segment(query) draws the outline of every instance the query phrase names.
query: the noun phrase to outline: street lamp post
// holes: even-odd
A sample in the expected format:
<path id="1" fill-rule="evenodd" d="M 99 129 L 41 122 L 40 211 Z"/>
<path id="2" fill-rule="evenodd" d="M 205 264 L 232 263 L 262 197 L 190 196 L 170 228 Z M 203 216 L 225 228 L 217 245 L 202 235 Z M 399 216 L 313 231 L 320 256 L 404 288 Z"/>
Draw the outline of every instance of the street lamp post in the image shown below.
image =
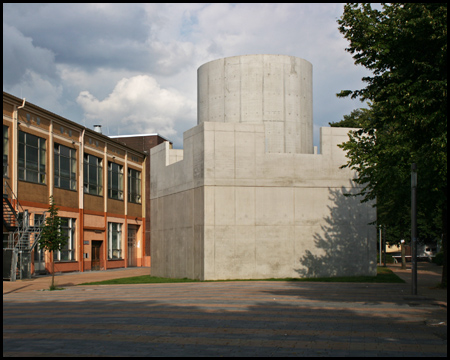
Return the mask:
<path id="1" fill-rule="evenodd" d="M 382 227 L 383 226 L 379 225 L 379 266 L 383 265 L 382 264 Z"/>
<path id="2" fill-rule="evenodd" d="M 417 295 L 417 207 L 416 203 L 417 181 L 417 167 L 416 163 L 412 163 L 411 166 L 411 247 L 412 255 L 411 259 L 412 265 L 412 295 Z"/>

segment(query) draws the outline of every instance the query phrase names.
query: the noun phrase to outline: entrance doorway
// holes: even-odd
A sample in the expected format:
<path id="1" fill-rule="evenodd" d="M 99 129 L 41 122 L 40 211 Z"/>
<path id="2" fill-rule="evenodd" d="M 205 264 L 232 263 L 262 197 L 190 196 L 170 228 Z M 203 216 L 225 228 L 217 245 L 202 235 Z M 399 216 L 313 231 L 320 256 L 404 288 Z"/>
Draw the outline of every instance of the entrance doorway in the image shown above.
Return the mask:
<path id="1" fill-rule="evenodd" d="M 137 239 L 137 235 L 139 227 L 140 226 L 134 225 L 129 225 L 128 228 L 128 267 L 136 267 L 137 265 L 137 245 L 136 247 Z"/>
<path id="2" fill-rule="evenodd" d="M 39 243 L 34 249 L 33 262 L 34 260 L 34 270 L 35 274 L 46 274 L 47 272 L 45 266 L 45 250 L 39 248 Z M 45 216 L 42 214 L 34 214 L 34 226 L 35 228 L 39 226 L 45 222 Z"/>
<path id="3" fill-rule="evenodd" d="M 45 260 L 44 256 L 45 254 L 45 250 L 41 249 L 40 250 L 38 246 L 36 246 L 34 250 L 34 268 L 35 274 L 44 274 L 46 273 L 45 264 Z"/>
<path id="4" fill-rule="evenodd" d="M 92 257 L 91 270 L 100 270 L 101 260 L 101 249 L 102 241 L 92 241 Z"/>

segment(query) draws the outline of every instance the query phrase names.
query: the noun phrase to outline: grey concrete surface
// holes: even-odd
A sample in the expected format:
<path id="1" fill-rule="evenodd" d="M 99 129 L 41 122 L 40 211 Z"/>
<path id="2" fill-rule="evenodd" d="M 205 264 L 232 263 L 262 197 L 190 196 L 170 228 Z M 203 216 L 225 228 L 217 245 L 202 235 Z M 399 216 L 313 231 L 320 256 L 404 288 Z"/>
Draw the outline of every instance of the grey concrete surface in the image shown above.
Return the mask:
<path id="1" fill-rule="evenodd" d="M 202 65 L 198 70 L 198 125 L 183 133 L 183 150 L 173 150 L 167 141 L 151 149 L 150 200 L 152 271 L 157 276 L 175 278 L 191 278 L 203 280 L 250 279 L 296 277 L 312 277 L 362 275 L 376 275 L 376 227 L 370 224 L 377 218 L 371 203 L 361 203 L 358 197 L 346 197 L 350 193 L 357 195 L 360 186 L 352 181 L 356 175 L 352 169 L 340 167 L 347 162 L 344 152 L 338 145 L 348 140 L 349 128 L 321 127 L 320 132 L 320 155 L 313 148 L 312 63 L 292 56 L 263 54 L 236 56 L 215 60 Z"/>

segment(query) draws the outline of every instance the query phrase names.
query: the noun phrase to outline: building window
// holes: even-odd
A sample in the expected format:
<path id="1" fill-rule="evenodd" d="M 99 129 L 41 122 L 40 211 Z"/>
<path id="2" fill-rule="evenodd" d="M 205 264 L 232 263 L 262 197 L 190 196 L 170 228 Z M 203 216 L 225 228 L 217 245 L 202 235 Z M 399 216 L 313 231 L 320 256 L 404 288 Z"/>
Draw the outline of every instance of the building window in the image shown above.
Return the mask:
<path id="1" fill-rule="evenodd" d="M 9 140 L 8 129 L 9 129 L 7 126 L 3 125 L 3 177 L 8 177 L 8 160 L 9 144 Z"/>
<path id="2" fill-rule="evenodd" d="M 84 192 L 89 194 L 103 196 L 103 176 L 102 159 L 85 153 L 84 158 Z"/>
<path id="3" fill-rule="evenodd" d="M 54 261 L 71 261 L 75 260 L 75 225 L 76 219 L 68 218 L 61 217 L 61 233 L 67 237 L 67 242 L 65 246 L 60 250 L 54 251 Z"/>
<path id="4" fill-rule="evenodd" d="M 45 184 L 46 180 L 45 178 L 46 162 L 46 143 L 45 139 L 20 131 L 19 132 L 19 155 L 18 159 L 19 175 L 19 180 L 23 180 L 36 183 Z"/>
<path id="5" fill-rule="evenodd" d="M 128 169 L 128 201 L 132 203 L 141 203 L 141 172 L 138 171 L 133 169 Z"/>
<path id="6" fill-rule="evenodd" d="M 122 223 L 108 223 L 108 259 L 122 259 Z"/>
<path id="7" fill-rule="evenodd" d="M 55 143 L 54 148 L 54 175 L 55 187 L 72 190 L 76 190 L 76 167 L 77 163 L 76 158 L 76 150 L 59 144 Z"/>
<path id="8" fill-rule="evenodd" d="M 109 161 L 108 166 L 108 196 L 112 199 L 123 200 L 123 166 L 117 164 Z"/>

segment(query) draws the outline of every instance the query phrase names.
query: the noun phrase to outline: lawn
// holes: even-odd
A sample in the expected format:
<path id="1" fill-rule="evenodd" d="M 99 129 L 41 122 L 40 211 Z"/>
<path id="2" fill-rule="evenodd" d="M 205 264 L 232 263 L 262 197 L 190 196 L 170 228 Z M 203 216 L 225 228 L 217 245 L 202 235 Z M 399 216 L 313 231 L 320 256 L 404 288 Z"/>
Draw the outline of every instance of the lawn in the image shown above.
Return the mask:
<path id="1" fill-rule="evenodd" d="M 344 282 L 367 283 L 404 283 L 404 281 L 394 274 L 390 269 L 383 267 L 377 267 L 377 276 L 334 277 L 322 278 L 293 278 L 271 279 L 247 280 L 221 280 L 224 281 L 292 281 L 315 282 Z M 147 275 L 115 279 L 97 282 L 92 282 L 80 284 L 81 285 L 100 285 L 123 284 L 138 284 L 161 283 L 172 283 L 195 282 L 200 282 L 200 280 L 187 279 L 187 278 L 180 279 L 164 278 Z"/>

